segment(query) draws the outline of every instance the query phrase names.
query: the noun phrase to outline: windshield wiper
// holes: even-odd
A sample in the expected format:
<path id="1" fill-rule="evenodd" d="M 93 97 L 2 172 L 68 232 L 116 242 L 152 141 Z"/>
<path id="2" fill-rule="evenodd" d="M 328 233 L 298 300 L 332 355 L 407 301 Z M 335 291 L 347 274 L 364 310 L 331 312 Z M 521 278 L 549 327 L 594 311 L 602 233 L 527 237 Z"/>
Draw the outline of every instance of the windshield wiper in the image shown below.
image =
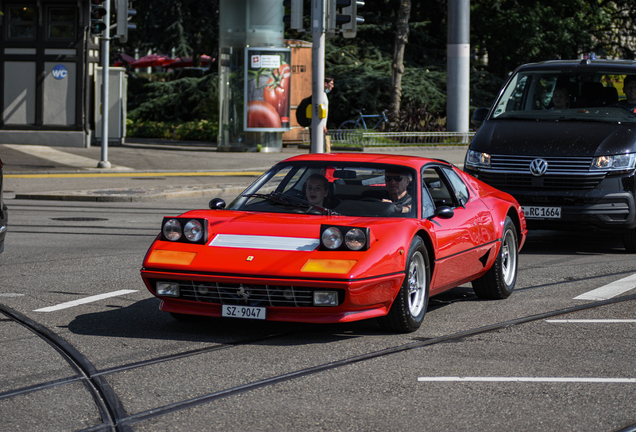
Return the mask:
<path id="1" fill-rule="evenodd" d="M 499 120 L 521 120 L 532 121 L 536 121 L 540 120 L 535 117 L 526 116 L 510 115 L 509 116 L 503 115 L 499 115 L 501 116 L 494 117 L 494 119 Z"/>
<path id="2" fill-rule="evenodd" d="M 288 195 L 283 194 L 279 192 L 272 192 L 268 194 L 261 194 L 257 193 L 251 194 L 243 194 L 242 197 L 252 197 L 265 199 L 281 204 L 294 206 L 298 207 L 302 206 L 306 207 L 310 207 L 317 210 L 323 214 L 331 216 L 332 215 L 339 215 L 338 213 L 330 209 L 310 203 L 310 202 L 304 199 L 295 197 Z"/>

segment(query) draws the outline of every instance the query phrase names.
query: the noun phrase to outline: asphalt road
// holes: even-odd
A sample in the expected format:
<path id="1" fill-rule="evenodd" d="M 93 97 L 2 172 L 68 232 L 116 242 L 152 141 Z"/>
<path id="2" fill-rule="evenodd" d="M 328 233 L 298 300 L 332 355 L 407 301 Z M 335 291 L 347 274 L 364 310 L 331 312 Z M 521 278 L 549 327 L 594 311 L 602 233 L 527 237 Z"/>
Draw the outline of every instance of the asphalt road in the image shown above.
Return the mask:
<path id="1" fill-rule="evenodd" d="M 10 225 L 5 252 L 0 257 L 0 430 L 125 430 L 322 431 L 326 430 L 527 431 L 616 431 L 636 425 L 636 315 L 636 261 L 624 252 L 620 238 L 577 233 L 532 232 L 521 254 L 517 290 L 505 301 L 479 301 L 468 284 L 431 299 L 424 325 L 415 334 L 395 335 L 382 332 L 373 320 L 341 325 L 305 325 L 218 319 L 181 323 L 158 310 L 158 302 L 145 288 L 138 273 L 145 253 L 158 231 L 162 217 L 205 206 L 211 196 L 178 195 L 143 201 L 88 201 L 15 198 L 19 194 L 125 188 L 205 185 L 235 185 L 251 183 L 256 172 L 289 155 L 294 149 L 280 154 L 221 154 L 205 149 L 135 149 L 135 156 L 119 156 L 113 147 L 111 160 L 136 169 L 121 177 L 54 162 L 0 145 L 0 157 L 5 163 Z M 75 149 L 68 152 L 95 160 L 94 149 Z M 54 165 L 45 172 L 27 167 L 36 163 Z M 218 189 L 219 196 L 231 200 L 233 191 Z M 191 160 L 193 173 L 183 168 L 184 158 Z M 145 160 L 146 170 L 138 169 L 138 160 Z M 605 294 L 594 291 L 605 286 Z"/>

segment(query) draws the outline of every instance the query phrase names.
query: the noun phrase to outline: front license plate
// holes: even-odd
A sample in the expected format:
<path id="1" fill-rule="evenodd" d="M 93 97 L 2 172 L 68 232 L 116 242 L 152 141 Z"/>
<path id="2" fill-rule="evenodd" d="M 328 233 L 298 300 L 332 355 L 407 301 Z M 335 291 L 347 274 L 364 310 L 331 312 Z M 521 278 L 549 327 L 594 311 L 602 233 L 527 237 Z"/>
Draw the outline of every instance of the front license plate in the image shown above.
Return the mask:
<path id="1" fill-rule="evenodd" d="M 524 213 L 526 218 L 531 219 L 561 219 L 561 207 L 549 207 L 527 206 L 522 206 Z"/>
<path id="2" fill-rule="evenodd" d="M 266 307 L 235 306 L 231 305 L 222 305 L 222 316 L 225 317 L 237 318 L 250 319 L 257 319 L 266 320 Z"/>

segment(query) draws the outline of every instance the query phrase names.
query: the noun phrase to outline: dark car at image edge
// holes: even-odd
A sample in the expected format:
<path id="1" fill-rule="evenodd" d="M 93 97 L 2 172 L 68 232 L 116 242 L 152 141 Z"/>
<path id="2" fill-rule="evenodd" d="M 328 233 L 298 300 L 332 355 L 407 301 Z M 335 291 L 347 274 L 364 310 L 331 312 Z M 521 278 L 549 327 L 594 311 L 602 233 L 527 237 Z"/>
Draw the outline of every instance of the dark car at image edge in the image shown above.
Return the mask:
<path id="1" fill-rule="evenodd" d="M 8 217 L 8 210 L 6 204 L 4 203 L 3 188 L 3 164 L 0 158 L 0 253 L 4 252 L 4 242 L 6 234 L 7 229 Z"/>
<path id="2" fill-rule="evenodd" d="M 636 107 L 628 104 L 623 93 L 624 79 L 633 74 L 636 80 L 636 62 L 624 60 L 585 60 L 551 61 L 522 65 L 511 74 L 491 108 L 478 108 L 473 115 L 472 123 L 479 126 L 466 155 L 464 170 L 475 177 L 514 196 L 523 208 L 530 229 L 579 229 L 608 230 L 622 235 L 627 252 L 636 252 L 636 221 L 635 176 L 636 154 Z M 567 106 L 555 106 L 553 95 L 558 87 L 567 95 Z"/>

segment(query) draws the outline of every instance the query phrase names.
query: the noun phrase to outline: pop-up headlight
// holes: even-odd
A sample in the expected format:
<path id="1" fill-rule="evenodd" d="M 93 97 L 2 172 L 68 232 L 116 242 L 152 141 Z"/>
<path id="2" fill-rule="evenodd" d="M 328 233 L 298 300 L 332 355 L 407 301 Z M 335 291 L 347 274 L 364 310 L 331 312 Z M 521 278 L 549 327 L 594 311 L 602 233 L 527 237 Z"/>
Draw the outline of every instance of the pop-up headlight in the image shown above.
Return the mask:
<path id="1" fill-rule="evenodd" d="M 337 250 L 360 251 L 367 250 L 369 246 L 370 231 L 369 228 L 325 225 L 321 225 L 320 246 L 320 250 Z"/>
<path id="2" fill-rule="evenodd" d="M 205 244 L 207 241 L 207 222 L 205 219 L 191 218 L 175 218 L 165 217 L 162 222 L 161 239 L 165 241 L 176 242 L 180 242 L 200 244 Z"/>

